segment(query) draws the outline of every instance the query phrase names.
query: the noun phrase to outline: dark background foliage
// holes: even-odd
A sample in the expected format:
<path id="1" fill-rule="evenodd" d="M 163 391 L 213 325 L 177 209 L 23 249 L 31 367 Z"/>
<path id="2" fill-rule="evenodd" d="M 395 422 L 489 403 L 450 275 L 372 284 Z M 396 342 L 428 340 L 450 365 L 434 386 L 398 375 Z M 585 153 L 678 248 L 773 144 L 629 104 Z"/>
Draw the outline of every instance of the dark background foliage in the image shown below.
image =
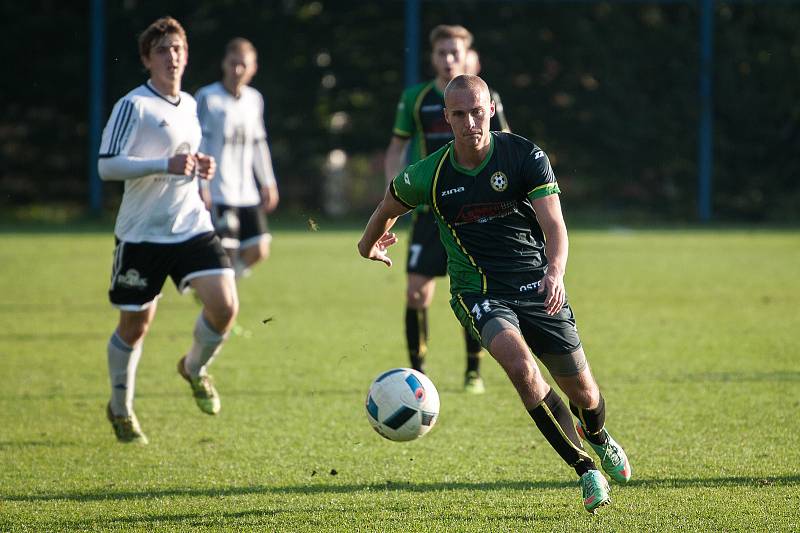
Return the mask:
<path id="1" fill-rule="evenodd" d="M 698 11 L 696 3 L 482 1 L 422 2 L 421 76 L 429 78 L 427 32 L 438 23 L 462 23 L 474 32 L 484 69 L 481 75 L 501 94 L 513 131 L 533 139 L 548 151 L 572 210 L 633 213 L 664 220 L 689 221 L 696 217 L 698 93 Z M 398 0 L 381 2 L 307 1 L 177 1 L 125 0 L 107 5 L 106 93 L 104 119 L 117 99 L 146 79 L 135 48 L 138 33 L 157 17 L 168 13 L 182 21 L 189 35 L 190 56 L 183 89 L 192 92 L 218 78 L 223 47 L 232 36 L 248 36 L 259 49 L 260 70 L 253 83 L 265 96 L 273 156 L 283 195 L 282 211 L 323 210 L 335 213 L 367 212 L 383 191 L 382 156 L 389 139 L 396 102 L 404 82 L 404 3 Z M 796 97 L 800 71 L 800 6 L 793 2 L 719 3 L 715 7 L 714 212 L 716 219 L 738 221 L 797 221 L 800 217 L 800 100 Z M 91 153 L 88 144 L 89 5 L 42 0 L 33 2 L 4 2 L 0 8 L 0 33 L 7 62 L 0 88 L 0 206 L 86 202 Z M 337 175 L 327 163 L 332 149 L 348 154 L 345 169 Z M 109 210 L 115 209 L 121 192 L 117 184 L 104 185 L 104 199 Z"/>

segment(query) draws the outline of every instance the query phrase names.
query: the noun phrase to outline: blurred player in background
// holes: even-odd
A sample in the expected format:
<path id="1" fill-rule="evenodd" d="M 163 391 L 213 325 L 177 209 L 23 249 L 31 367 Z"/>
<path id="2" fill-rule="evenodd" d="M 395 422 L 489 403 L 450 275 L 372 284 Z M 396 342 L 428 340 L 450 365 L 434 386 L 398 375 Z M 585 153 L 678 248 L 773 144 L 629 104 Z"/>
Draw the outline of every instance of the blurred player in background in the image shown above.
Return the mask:
<path id="1" fill-rule="evenodd" d="M 496 130 L 492 128 L 493 131 L 500 131 L 509 132 L 511 131 L 504 113 L 504 108 L 499 93 L 490 87 L 490 96 L 495 104 L 495 116 L 498 124 L 492 124 L 499 126 Z M 478 76 L 482 70 L 479 53 L 476 49 L 472 48 L 467 51 L 465 69 L 466 74 Z"/>
<path id="2" fill-rule="evenodd" d="M 392 266 L 386 250 L 398 240 L 390 230 L 399 216 L 421 204 L 431 205 L 449 258 L 448 273 L 451 283 L 451 306 L 457 318 L 486 347 L 508 375 L 531 418 L 553 448 L 578 475 L 585 509 L 590 513 L 610 502 L 610 485 L 581 444 L 584 438 L 600 457 L 602 468 L 613 480 L 624 484 L 631 479 L 631 467 L 623 448 L 612 439 L 605 427 L 605 402 L 586 359 L 566 293 L 564 279 L 568 253 L 568 236 L 561 209 L 557 181 L 546 154 L 530 140 L 506 132 L 490 132 L 489 122 L 494 109 L 487 84 L 478 76 L 462 75 L 450 82 L 445 90 L 446 118 L 455 135 L 454 141 L 407 168 L 394 179 L 368 223 L 357 249 L 363 257 Z M 569 400 L 569 409 L 544 378 L 531 352 L 536 354 Z M 575 427 L 570 410 L 579 422 Z"/>
<path id="3" fill-rule="evenodd" d="M 467 54 L 473 42 L 473 36 L 466 28 L 456 25 L 438 25 L 431 32 L 429 38 L 432 49 L 431 62 L 436 75 L 433 80 L 408 88 L 402 93 L 397 109 L 392 138 L 386 152 L 384 169 L 386 181 L 391 181 L 406 164 L 415 162 L 434 152 L 453 138 L 453 134 L 443 115 L 444 106 L 443 91 L 448 82 L 458 75 L 465 73 Z M 407 280 L 405 330 L 411 366 L 423 373 L 428 339 L 428 327 L 427 310 L 434 296 L 435 278 L 446 275 L 447 256 L 441 243 L 433 214 L 428 206 L 422 206 L 414 211 L 410 235 L 407 265 Z M 481 345 L 465 331 L 467 362 L 464 387 L 467 392 L 484 393 L 484 384 L 480 375 Z M 507 131 L 507 124 L 501 112 L 492 119 L 492 129 Z"/>
<path id="4" fill-rule="evenodd" d="M 215 171 L 215 159 L 198 151 L 201 139 L 196 103 L 190 94 L 181 91 L 181 80 L 188 60 L 188 43 L 184 29 L 176 19 L 165 17 L 154 21 L 138 38 L 140 58 L 150 77 L 147 82 L 131 91 L 116 103 L 102 136 L 98 165 L 101 179 L 125 181 L 124 192 L 115 227 L 116 243 L 109 294 L 112 305 L 120 310 L 119 324 L 108 344 L 108 363 L 112 394 L 106 410 L 118 441 L 145 444 L 149 441 L 141 429 L 133 408 L 136 371 L 142 352 L 144 338 L 154 318 L 164 281 L 168 275 L 181 292 L 193 288 L 204 306 L 194 325 L 194 340 L 188 352 L 178 363 L 178 372 L 189 383 L 198 406 L 204 413 L 215 414 L 220 410 L 220 401 L 207 370 L 225 339 L 238 311 L 238 298 L 231 264 L 214 232 L 209 214 L 197 192 L 197 179 L 211 180 Z"/>
<path id="5" fill-rule="evenodd" d="M 264 120 L 264 101 L 259 91 L 248 85 L 257 71 L 257 51 L 249 39 L 235 38 L 228 43 L 222 63 L 223 79 L 202 88 L 196 93 L 199 117 L 203 134 L 201 150 L 215 157 L 218 166 L 216 180 L 201 182 L 203 199 L 211 211 L 216 230 L 233 263 L 237 276 L 248 275 L 250 267 L 269 256 L 271 236 L 268 228 L 265 214 L 273 211 L 278 206 L 279 196 L 271 159 Z"/>

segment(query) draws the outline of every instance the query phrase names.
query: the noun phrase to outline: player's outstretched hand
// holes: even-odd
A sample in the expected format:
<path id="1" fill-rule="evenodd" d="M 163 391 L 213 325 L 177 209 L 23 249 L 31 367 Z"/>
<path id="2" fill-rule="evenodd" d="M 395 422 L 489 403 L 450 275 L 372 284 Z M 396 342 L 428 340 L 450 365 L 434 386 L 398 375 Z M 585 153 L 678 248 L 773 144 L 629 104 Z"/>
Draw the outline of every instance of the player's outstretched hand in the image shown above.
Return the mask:
<path id="1" fill-rule="evenodd" d="M 170 174 L 186 176 L 190 176 L 194 174 L 196 163 L 196 158 L 191 154 L 178 154 L 171 157 L 168 162 L 167 172 Z"/>
<path id="2" fill-rule="evenodd" d="M 359 251 L 363 257 L 375 261 L 383 262 L 385 264 L 389 267 L 391 267 L 393 263 L 387 252 L 388 247 L 398 242 L 396 234 L 389 232 L 385 232 L 372 247 L 367 250 L 362 240 L 359 244 Z"/>
<path id="3" fill-rule="evenodd" d="M 199 152 L 196 155 L 198 176 L 202 179 L 211 180 L 214 176 L 216 168 L 215 157 Z"/>
<path id="4" fill-rule="evenodd" d="M 550 315 L 554 315 L 558 313 L 564 305 L 565 299 L 565 288 L 562 274 L 551 272 L 549 268 L 548 271 L 542 279 L 539 288 L 539 294 L 543 293 L 546 295 L 544 303 L 545 311 Z"/>

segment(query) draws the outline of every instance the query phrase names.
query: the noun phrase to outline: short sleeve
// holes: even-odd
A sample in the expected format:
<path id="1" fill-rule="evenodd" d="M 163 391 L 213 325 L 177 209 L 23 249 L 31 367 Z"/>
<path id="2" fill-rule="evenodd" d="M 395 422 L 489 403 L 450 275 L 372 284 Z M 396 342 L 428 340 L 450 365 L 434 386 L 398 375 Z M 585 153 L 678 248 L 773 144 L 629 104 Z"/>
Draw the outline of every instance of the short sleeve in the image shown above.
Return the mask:
<path id="1" fill-rule="evenodd" d="M 448 157 L 450 150 L 449 144 L 430 156 L 408 166 L 390 183 L 389 188 L 390 192 L 395 199 L 411 210 L 420 205 L 430 205 L 431 199 L 432 182 L 437 168 L 442 160 Z"/>
<path id="2" fill-rule="evenodd" d="M 412 136 L 413 128 L 413 103 L 409 96 L 409 91 L 404 91 L 397 105 L 393 130 L 393 135 L 403 138 L 409 138 Z"/>
<path id="3" fill-rule="evenodd" d="M 411 167 L 407 167 L 389 184 L 390 192 L 395 199 L 411 210 L 421 203 L 419 194 L 412 178 Z"/>
<path id="4" fill-rule="evenodd" d="M 116 103 L 113 109 L 110 117 L 103 131 L 99 152 L 99 158 L 106 158 L 114 157 L 118 155 L 126 155 L 135 138 L 136 131 L 140 121 L 139 112 L 135 103 L 127 98 L 123 98 Z"/>
<path id="5" fill-rule="evenodd" d="M 505 115 L 504 107 L 500 96 L 497 92 L 492 90 L 491 93 L 491 97 L 495 104 L 495 115 L 491 118 L 490 125 L 490 129 L 493 131 L 497 131 L 510 132 L 511 130 Z"/>
<path id="6" fill-rule="evenodd" d="M 558 194 L 560 191 L 552 168 L 548 157 L 540 148 L 534 145 L 532 149 L 524 160 L 522 170 L 527 189 L 527 197 L 532 200 L 552 194 Z"/>

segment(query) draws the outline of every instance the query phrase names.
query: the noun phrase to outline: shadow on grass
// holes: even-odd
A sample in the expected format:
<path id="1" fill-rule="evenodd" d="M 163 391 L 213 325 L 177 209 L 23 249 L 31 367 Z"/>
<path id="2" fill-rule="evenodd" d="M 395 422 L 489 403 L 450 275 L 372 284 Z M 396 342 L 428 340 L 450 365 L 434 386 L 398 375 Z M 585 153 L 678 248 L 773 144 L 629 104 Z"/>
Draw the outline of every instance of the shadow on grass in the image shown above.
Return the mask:
<path id="1" fill-rule="evenodd" d="M 240 487 L 188 489 L 178 488 L 149 491 L 102 489 L 92 491 L 37 494 L 11 494 L 1 497 L 9 501 L 33 502 L 62 500 L 71 501 L 141 500 L 171 497 L 219 497 L 255 494 L 269 494 L 286 495 L 345 494 L 363 492 L 397 492 L 420 493 L 455 491 L 486 491 L 554 489 L 575 488 L 576 484 L 573 480 L 553 481 L 509 481 L 418 483 L 387 481 L 382 483 L 340 484 L 311 484 L 280 486 L 257 485 Z M 794 475 L 758 477 L 734 476 L 730 477 L 655 479 L 632 480 L 625 487 L 653 489 L 675 489 L 693 487 L 717 488 L 722 487 L 763 487 L 800 485 L 800 474 Z"/>
<path id="2" fill-rule="evenodd" d="M 776 371 L 770 372 L 710 372 L 687 374 L 679 379 L 683 382 L 699 382 L 703 381 L 710 382 L 761 382 L 784 381 L 800 381 L 800 372 L 794 371 L 786 371 L 782 372 Z"/>
<path id="3" fill-rule="evenodd" d="M 46 441 L 42 440 L 38 441 L 31 440 L 29 441 L 0 441 L 0 449 L 9 448 L 27 448 L 31 447 L 52 448 L 71 447 L 81 445 L 77 442 L 69 441 Z"/>

